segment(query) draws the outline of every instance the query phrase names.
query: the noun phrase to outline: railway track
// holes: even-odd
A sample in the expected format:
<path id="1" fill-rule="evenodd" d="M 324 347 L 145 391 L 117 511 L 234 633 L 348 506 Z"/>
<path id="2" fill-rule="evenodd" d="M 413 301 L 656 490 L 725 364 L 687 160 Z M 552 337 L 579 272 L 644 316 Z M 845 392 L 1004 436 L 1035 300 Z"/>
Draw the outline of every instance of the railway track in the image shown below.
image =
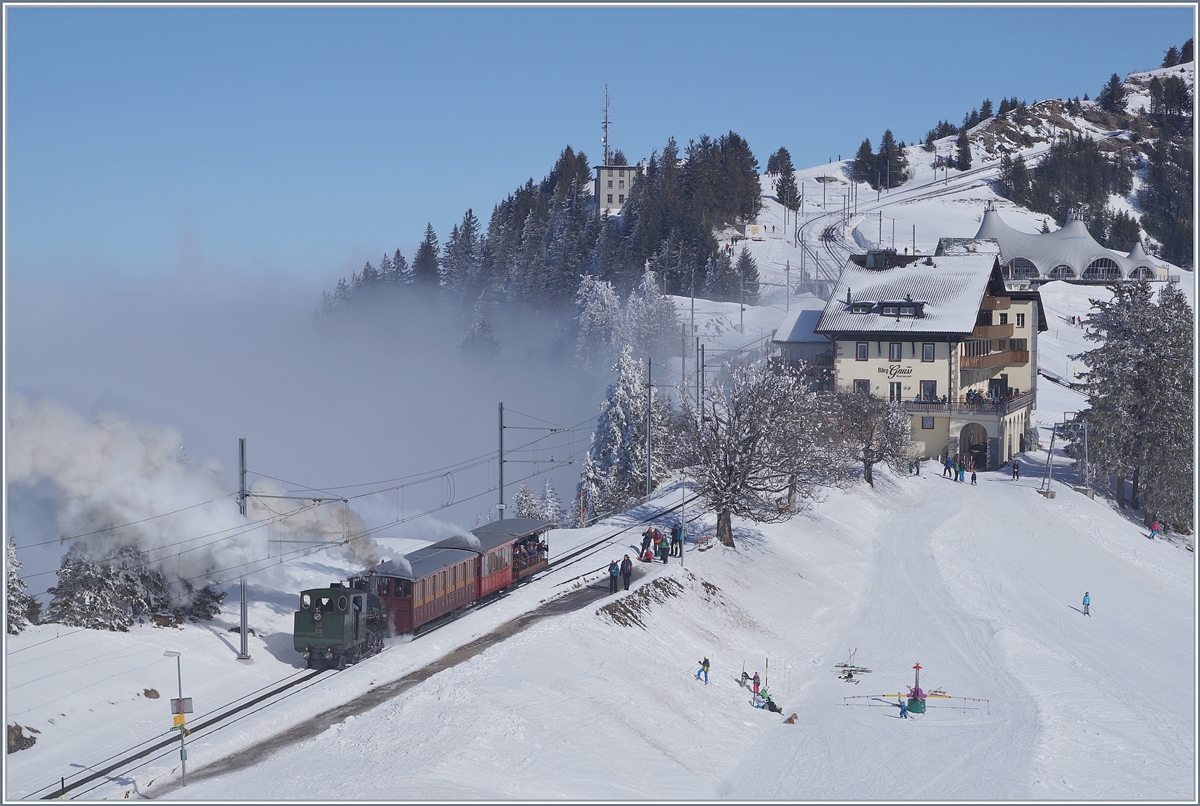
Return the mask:
<path id="1" fill-rule="evenodd" d="M 172 733 L 169 737 L 156 736 L 90 765 L 87 769 L 19 797 L 23 799 L 59 799 L 73 792 L 72 799 L 86 795 L 109 783 L 116 774 L 126 776 L 147 764 L 168 757 L 178 751 L 179 737 Z M 195 724 L 189 727 L 189 736 L 204 733 L 209 736 L 282 701 L 339 672 L 336 668 L 299 671 L 200 716 Z M 700 498 L 694 494 L 677 504 L 659 509 L 649 514 L 569 552 L 549 564 L 548 569 L 533 578 L 542 578 L 586 560 L 627 532 L 685 507 Z M 355 699 L 357 710 L 346 710 L 351 704 L 333 709 L 318 718 L 333 719 L 332 715 L 356 713 L 379 704 L 379 692 L 399 693 L 447 666 L 444 658 L 377 689 L 367 706 L 363 697 Z M 573 593 L 555 596 L 540 607 L 514 619 L 523 629 L 537 619 L 574 609 Z M 449 654 L 456 657 L 470 647 L 474 650 L 458 658 L 458 663 L 512 633 L 501 628 L 499 636 L 492 640 L 485 636 Z M 507 594 L 476 605 L 458 616 L 419 633 L 411 640 L 417 640 L 476 610 L 506 598 Z M 605 565 L 556 583 L 557 588 L 603 569 Z M 293 740 L 310 733 L 311 725 L 306 723 Z M 224 768 L 221 760 L 205 767 L 206 771 Z M 369 657 L 359 663 L 369 663 Z"/>

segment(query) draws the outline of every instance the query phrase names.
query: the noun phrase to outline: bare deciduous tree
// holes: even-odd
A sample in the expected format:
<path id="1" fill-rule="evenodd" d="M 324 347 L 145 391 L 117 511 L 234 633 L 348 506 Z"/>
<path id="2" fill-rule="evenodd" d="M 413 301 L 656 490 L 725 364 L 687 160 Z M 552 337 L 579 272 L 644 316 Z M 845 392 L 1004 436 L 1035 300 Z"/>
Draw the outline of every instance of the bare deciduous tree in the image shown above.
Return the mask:
<path id="1" fill-rule="evenodd" d="M 910 418 L 901 408 L 883 399 L 855 392 L 837 394 L 839 438 L 855 463 L 862 463 L 865 482 L 873 486 L 873 465 L 883 464 L 897 473 L 904 473 L 913 457 Z"/>
<path id="2" fill-rule="evenodd" d="M 717 537 L 724 545 L 733 546 L 731 517 L 735 514 L 756 522 L 783 522 L 818 498 L 821 488 L 841 477 L 847 461 L 829 436 L 829 426 L 835 422 L 824 399 L 808 389 L 798 373 L 777 372 L 763 364 L 734 369 L 728 382 L 710 384 L 704 391 L 700 421 L 692 434 L 696 487 L 717 513 Z"/>

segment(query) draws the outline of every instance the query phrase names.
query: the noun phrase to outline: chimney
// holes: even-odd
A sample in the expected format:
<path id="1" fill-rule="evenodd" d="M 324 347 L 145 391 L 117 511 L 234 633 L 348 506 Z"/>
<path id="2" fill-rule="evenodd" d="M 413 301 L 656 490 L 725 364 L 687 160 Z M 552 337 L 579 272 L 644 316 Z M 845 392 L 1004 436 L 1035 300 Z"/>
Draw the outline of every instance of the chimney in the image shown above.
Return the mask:
<path id="1" fill-rule="evenodd" d="M 846 303 L 847 305 L 851 304 L 851 290 L 848 286 L 847 290 L 847 294 Z"/>

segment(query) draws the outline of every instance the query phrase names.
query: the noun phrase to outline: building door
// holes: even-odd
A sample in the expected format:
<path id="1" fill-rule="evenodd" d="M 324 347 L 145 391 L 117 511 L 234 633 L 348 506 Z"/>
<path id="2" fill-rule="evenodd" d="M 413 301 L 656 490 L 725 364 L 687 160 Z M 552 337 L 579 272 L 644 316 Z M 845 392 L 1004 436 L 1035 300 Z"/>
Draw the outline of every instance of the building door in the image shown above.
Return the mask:
<path id="1" fill-rule="evenodd" d="M 920 381 L 920 393 L 922 401 L 933 401 L 937 399 L 937 381 Z"/>
<path id="2" fill-rule="evenodd" d="M 893 402 L 899 402 L 902 398 L 902 382 L 889 382 L 889 400 Z"/>

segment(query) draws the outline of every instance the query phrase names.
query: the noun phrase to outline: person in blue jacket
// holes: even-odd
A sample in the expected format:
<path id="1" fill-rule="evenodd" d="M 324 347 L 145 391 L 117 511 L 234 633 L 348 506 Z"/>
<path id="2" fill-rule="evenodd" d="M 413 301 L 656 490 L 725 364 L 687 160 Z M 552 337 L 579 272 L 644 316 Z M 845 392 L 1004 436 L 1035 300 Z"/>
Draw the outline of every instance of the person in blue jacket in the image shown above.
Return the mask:
<path id="1" fill-rule="evenodd" d="M 610 593 L 616 593 L 618 588 L 617 589 L 619 570 L 619 564 L 614 560 L 610 565 L 608 570 L 610 578 Z"/>
<path id="2" fill-rule="evenodd" d="M 1090 616 L 1089 608 L 1090 606 L 1090 595 L 1086 590 L 1082 602 L 1083 606 L 1083 614 Z"/>

